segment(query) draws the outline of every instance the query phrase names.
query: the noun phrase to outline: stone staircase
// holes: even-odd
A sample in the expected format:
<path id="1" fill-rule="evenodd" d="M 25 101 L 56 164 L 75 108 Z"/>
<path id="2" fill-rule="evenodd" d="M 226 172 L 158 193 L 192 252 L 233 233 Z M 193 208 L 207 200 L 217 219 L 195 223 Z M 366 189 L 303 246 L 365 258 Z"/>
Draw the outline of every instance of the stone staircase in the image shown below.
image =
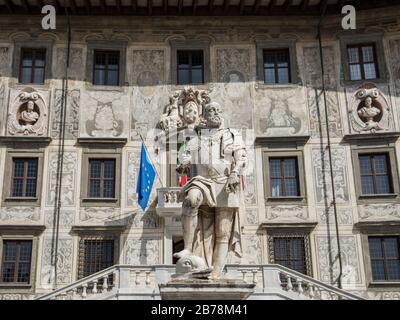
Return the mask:
<path id="1" fill-rule="evenodd" d="M 35 300 L 144 300 L 160 300 L 160 295 L 158 284 L 167 283 L 175 271 L 175 265 L 134 266 L 130 265 L 115 265 L 77 281 L 69 285 L 39 297 Z M 249 300 L 365 300 L 363 298 L 319 281 L 283 266 L 270 264 L 271 265 L 226 265 L 224 277 L 228 279 L 236 279 L 255 284 L 254 293 L 250 296 Z"/>

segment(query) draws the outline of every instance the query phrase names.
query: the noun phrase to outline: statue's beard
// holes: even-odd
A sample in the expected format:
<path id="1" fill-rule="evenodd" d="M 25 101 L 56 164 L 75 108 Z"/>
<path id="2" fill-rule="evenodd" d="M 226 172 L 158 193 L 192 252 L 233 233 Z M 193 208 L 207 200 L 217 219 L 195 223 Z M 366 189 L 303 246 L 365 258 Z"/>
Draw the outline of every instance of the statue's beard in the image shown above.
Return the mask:
<path id="1" fill-rule="evenodd" d="M 208 127 L 213 128 L 219 128 L 221 126 L 222 122 L 222 121 L 221 117 L 216 115 L 217 116 L 210 117 L 207 119 L 207 123 Z"/>

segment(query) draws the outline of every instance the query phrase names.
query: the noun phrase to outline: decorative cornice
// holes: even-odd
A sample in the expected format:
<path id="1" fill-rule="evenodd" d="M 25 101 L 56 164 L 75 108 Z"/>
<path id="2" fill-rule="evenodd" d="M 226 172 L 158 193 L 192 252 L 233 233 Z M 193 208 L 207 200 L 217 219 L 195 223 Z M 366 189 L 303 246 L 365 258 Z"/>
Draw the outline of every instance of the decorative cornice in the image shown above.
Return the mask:
<path id="1" fill-rule="evenodd" d="M 71 232 L 76 233 L 100 232 L 117 232 L 121 233 L 121 232 L 125 231 L 126 227 L 125 225 L 111 226 L 107 226 L 101 225 L 103 226 L 95 225 L 76 225 L 71 227 Z"/>
<path id="2" fill-rule="evenodd" d="M 35 137 L 15 136 L 0 136 L 0 143 L 6 143 L 4 144 L 15 143 L 29 143 L 44 144 L 48 144 L 52 141 L 52 137 Z"/>
<path id="3" fill-rule="evenodd" d="M 6 233 L 11 233 L 15 234 L 16 233 L 20 234 L 37 235 L 41 234 L 46 228 L 46 226 L 44 225 L 11 225 L 4 224 L 0 225 L 0 235 Z"/>
<path id="4" fill-rule="evenodd" d="M 383 133 L 379 133 L 357 134 L 350 134 L 346 135 L 343 137 L 343 141 L 353 143 L 370 143 L 370 142 L 375 140 L 381 142 L 382 142 L 382 138 L 383 139 L 389 142 L 395 142 L 400 136 L 400 132 L 385 132 Z"/>
<path id="5" fill-rule="evenodd" d="M 269 137 L 261 136 L 257 136 L 255 140 L 255 144 L 260 145 L 276 144 L 277 143 L 281 144 L 290 143 L 295 143 L 300 146 L 304 145 L 309 141 L 310 137 L 309 135 L 305 136 L 273 136 Z"/>
<path id="6" fill-rule="evenodd" d="M 302 221 L 302 222 L 295 223 L 297 222 L 265 222 L 261 223 L 260 228 L 269 229 L 276 229 L 274 230 L 281 229 L 279 230 L 288 229 L 302 229 L 306 231 L 310 231 L 315 228 L 318 223 L 318 222 L 314 221 L 306 222 Z"/>
<path id="7" fill-rule="evenodd" d="M 103 144 L 112 145 L 125 145 L 127 142 L 127 138 L 78 138 L 77 140 L 79 144 L 84 145 L 105 145 Z"/>
<path id="8" fill-rule="evenodd" d="M 354 226 L 362 232 L 360 233 L 366 233 L 368 234 L 373 233 L 377 233 L 381 234 L 392 233 L 400 234 L 400 220 L 386 220 L 378 221 L 374 220 L 376 221 L 361 221 L 355 224 Z"/>

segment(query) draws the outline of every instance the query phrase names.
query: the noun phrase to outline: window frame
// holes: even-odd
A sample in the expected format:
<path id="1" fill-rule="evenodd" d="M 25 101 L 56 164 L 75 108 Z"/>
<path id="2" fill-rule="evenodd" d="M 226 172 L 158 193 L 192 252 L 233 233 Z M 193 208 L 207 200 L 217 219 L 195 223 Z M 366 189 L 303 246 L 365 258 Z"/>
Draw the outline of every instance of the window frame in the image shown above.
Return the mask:
<path id="1" fill-rule="evenodd" d="M 370 159 L 371 170 L 371 174 L 369 175 L 362 174 L 360 169 L 360 178 L 364 177 L 365 176 L 371 176 L 372 178 L 374 193 L 370 194 L 364 194 L 362 188 L 363 184 L 362 183 L 362 178 L 360 181 L 361 186 L 362 196 L 373 196 L 378 195 L 383 193 L 377 193 L 377 177 L 381 176 L 385 176 L 382 174 L 377 174 L 376 171 L 376 165 L 375 158 L 379 156 L 385 156 L 385 160 L 387 167 L 387 173 L 384 175 L 389 177 L 389 188 L 391 192 L 387 194 L 392 194 L 393 192 L 393 185 L 391 169 L 390 162 L 390 155 L 387 153 L 376 153 L 370 154 L 366 153 L 364 154 L 359 154 L 358 156 L 359 166 L 360 164 L 360 157 L 365 156 L 369 157 Z"/>
<path id="2" fill-rule="evenodd" d="M 203 87 L 211 81 L 211 73 L 210 52 L 210 48 L 211 42 L 206 40 L 197 40 L 189 41 L 174 39 L 169 41 L 171 53 L 170 56 L 170 83 L 178 89 L 186 86 L 178 84 L 178 72 L 177 74 L 178 67 L 178 57 L 177 52 L 183 50 L 192 50 L 194 51 L 199 50 L 203 50 L 203 83 L 194 85 L 193 86 Z"/>
<path id="3" fill-rule="evenodd" d="M 11 178 L 12 176 L 11 188 L 10 192 L 11 192 L 10 196 L 13 198 L 36 198 L 38 190 L 37 191 L 38 179 L 38 171 L 39 159 L 37 158 L 31 158 L 13 157 L 12 160 L 12 171 Z M 26 190 L 27 180 L 29 179 L 33 179 L 28 177 L 28 161 L 30 160 L 36 160 L 36 175 L 35 180 L 36 184 L 36 188 L 35 196 L 26 196 Z M 15 177 L 15 161 L 16 159 L 25 161 L 24 162 L 24 174 L 22 178 L 20 177 Z M 21 196 L 16 196 L 13 194 L 15 181 L 17 178 L 22 179 L 23 189 L 23 195 Z"/>
<path id="4" fill-rule="evenodd" d="M 119 86 L 120 84 L 120 75 L 121 63 L 120 65 L 121 52 L 118 50 L 104 50 L 94 49 L 93 54 L 93 66 L 92 85 L 95 86 L 105 86 L 112 87 Z M 96 84 L 95 82 L 96 76 L 95 78 L 96 72 L 96 61 L 96 54 L 105 54 L 106 56 L 106 62 L 104 72 L 105 70 L 105 84 Z M 108 71 L 109 71 L 108 67 L 109 55 L 111 54 L 115 54 L 118 53 L 118 60 L 117 79 L 117 84 L 108 84 Z"/>
<path id="5" fill-rule="evenodd" d="M 373 81 L 380 78 L 380 73 L 378 60 L 377 56 L 376 43 L 374 42 L 370 42 L 370 43 L 348 44 L 346 49 L 347 51 L 347 62 L 349 69 L 349 77 L 350 81 Z M 364 58 L 362 50 L 363 47 L 368 47 L 372 46 L 373 50 L 373 61 L 370 61 L 369 63 L 373 62 L 375 67 L 376 77 L 372 79 L 366 79 L 365 76 L 365 64 L 368 63 L 368 62 L 364 62 Z M 361 79 L 351 79 L 351 65 L 359 65 L 360 67 L 361 75 Z M 359 61 L 358 63 L 350 63 L 349 54 L 349 49 L 353 49 L 351 48 L 357 48 L 358 53 Z"/>
<path id="6" fill-rule="evenodd" d="M 21 239 L 14 239 L 16 240 L 9 239 L 6 239 L 2 240 L 2 249 L 3 247 L 1 260 L 0 277 L 0 283 L 3 284 L 17 284 L 30 285 L 32 276 L 31 274 L 32 266 L 33 244 L 33 240 Z M 10 282 L 3 281 L 3 275 L 5 260 L 5 252 L 6 242 L 13 242 L 13 241 L 17 243 L 17 252 L 15 260 L 14 274 L 13 279 L 15 281 L 8 281 Z M 16 281 L 18 277 L 20 257 L 21 245 L 19 245 L 23 242 L 29 242 L 30 244 L 29 267 L 29 278 L 27 282 L 17 281 Z"/>
<path id="7" fill-rule="evenodd" d="M 261 41 L 256 39 L 257 65 L 257 88 L 274 88 L 291 87 L 303 84 L 300 76 L 297 55 L 297 39 L 282 39 L 270 41 L 262 40 Z M 283 49 L 287 49 L 289 53 L 289 74 L 290 82 L 285 84 L 269 84 L 265 83 L 264 78 L 264 50 L 281 50 Z"/>
<path id="8" fill-rule="evenodd" d="M 291 65 L 290 56 L 290 49 L 288 48 L 263 48 L 263 80 L 265 85 L 288 85 L 292 83 Z M 279 80 L 279 69 L 276 57 L 277 53 L 282 52 L 284 51 L 287 53 L 288 59 L 287 61 L 288 65 L 287 69 L 288 73 L 288 82 L 286 83 L 280 83 Z M 272 69 L 272 68 L 266 68 L 265 65 L 265 61 L 266 53 L 268 52 L 273 53 L 275 54 L 274 58 L 274 66 L 273 68 L 275 74 L 275 82 L 273 83 L 267 83 L 266 81 L 265 74 L 265 70 L 268 69 Z"/>
<path id="9" fill-rule="evenodd" d="M 311 249 L 310 242 L 310 234 L 307 232 L 285 231 L 285 232 L 276 230 L 271 232 L 267 235 L 268 249 L 269 254 L 268 255 L 269 263 L 275 264 L 275 248 L 274 243 L 275 245 L 274 239 L 297 239 L 301 238 L 303 240 L 304 248 L 304 258 L 306 274 L 305 275 L 313 277 L 313 270 Z"/>
<path id="10" fill-rule="evenodd" d="M 6 154 L 6 160 L 4 177 L 3 198 L 3 206 L 40 206 L 42 194 L 43 174 L 44 151 L 33 152 L 29 149 L 18 149 L 8 148 Z M 37 167 L 36 190 L 36 197 L 12 197 L 13 175 L 13 159 L 21 158 L 23 158 L 21 159 L 32 158 L 36 158 L 38 161 Z"/>
<path id="11" fill-rule="evenodd" d="M 78 246 L 79 250 L 78 251 L 78 255 L 77 259 L 78 263 L 77 274 L 77 280 L 78 280 L 90 275 L 85 275 L 85 241 L 89 240 L 90 241 L 113 241 L 113 261 L 111 266 L 117 264 L 118 260 L 119 252 L 118 253 L 119 247 L 119 236 L 116 234 L 108 232 L 105 232 L 105 234 L 91 233 L 79 235 Z"/>
<path id="12" fill-rule="evenodd" d="M 86 67 L 85 76 L 86 88 L 89 90 L 117 90 L 121 91 L 123 90 L 122 86 L 128 85 L 127 75 L 126 68 L 127 42 L 123 41 L 117 41 L 91 40 L 87 42 L 87 48 Z M 118 84 L 114 86 L 115 85 L 94 85 L 94 71 L 95 59 L 94 52 L 96 51 L 119 51 L 119 65 Z"/>
<path id="13" fill-rule="evenodd" d="M 381 241 L 385 239 L 393 238 L 397 240 L 397 246 L 398 256 L 397 261 L 398 259 L 400 263 L 400 236 L 398 235 L 382 235 L 378 236 L 374 235 L 369 235 L 368 238 L 369 259 L 370 263 L 371 271 L 371 277 L 373 282 L 399 282 L 400 285 L 400 277 L 397 279 L 388 279 L 387 261 L 390 260 L 396 260 L 394 259 L 387 259 L 386 256 L 386 252 L 384 242 L 385 241 Z M 383 255 L 383 258 L 379 259 L 372 259 L 371 254 L 371 249 L 369 244 L 369 240 L 374 238 L 376 239 L 380 239 L 380 242 Z M 385 277 L 384 281 L 380 279 L 375 281 L 372 268 L 372 264 L 373 260 L 379 260 L 383 261 L 384 267 Z"/>
<path id="14" fill-rule="evenodd" d="M 380 33 L 362 34 L 352 33 L 351 35 L 347 35 L 339 37 L 341 55 L 340 70 L 341 84 L 345 86 L 350 85 L 360 85 L 366 82 L 371 81 L 375 83 L 384 83 L 389 80 L 389 76 L 383 42 L 384 35 Z M 359 45 L 363 44 L 374 44 L 375 48 L 375 56 L 377 63 L 376 65 L 378 73 L 378 78 L 369 80 L 351 80 L 350 73 L 349 63 L 348 58 L 348 46 Z"/>
<path id="15" fill-rule="evenodd" d="M 275 204 L 280 203 L 284 204 L 293 203 L 305 203 L 307 199 L 306 198 L 306 187 L 305 174 L 304 159 L 304 155 L 302 150 L 288 151 L 284 151 L 268 150 L 262 150 L 263 177 L 264 175 L 264 196 L 266 204 Z M 298 190 L 299 196 L 286 196 L 276 197 L 272 196 L 271 180 L 270 173 L 270 159 L 275 158 L 297 158 L 297 175 Z"/>
<path id="16" fill-rule="evenodd" d="M 48 62 L 47 63 L 46 56 L 46 48 L 40 48 L 22 47 L 20 52 L 21 58 L 20 56 L 19 75 L 18 82 L 21 84 L 25 84 L 42 85 L 45 83 L 46 77 L 46 71 L 47 67 L 46 66 Z M 25 83 L 21 81 L 22 79 L 22 72 L 24 68 L 23 65 L 23 61 L 22 57 L 25 52 L 27 52 L 28 51 L 32 51 L 32 59 L 31 74 L 31 78 L 29 82 Z M 40 52 L 44 53 L 44 66 L 42 67 L 35 67 L 37 66 L 33 63 L 36 62 L 36 55 L 39 51 Z M 42 81 L 38 83 L 34 82 L 35 75 L 34 71 L 37 69 L 43 69 L 43 77 Z"/>
<path id="17" fill-rule="evenodd" d="M 91 199 L 114 199 L 115 197 L 116 172 L 116 159 L 112 158 L 94 158 L 90 157 L 88 160 L 88 164 L 89 168 L 88 173 L 88 192 L 87 197 Z M 104 181 L 107 180 L 113 180 L 114 184 L 114 197 L 109 198 L 104 196 Z M 110 161 L 108 160 L 113 160 L 114 162 L 114 177 L 112 178 L 105 178 L 104 175 L 104 171 L 105 161 Z M 90 196 L 90 192 L 91 180 L 100 180 L 100 194 L 103 196 L 97 197 L 92 197 Z M 95 178 L 91 177 L 91 168 L 92 164 L 90 163 L 94 160 L 95 161 L 100 161 L 100 176 L 99 178 Z"/>
<path id="18" fill-rule="evenodd" d="M 48 87 L 49 81 L 52 77 L 52 69 L 50 64 L 53 60 L 53 49 L 54 41 L 50 40 L 40 39 L 40 41 L 36 40 L 29 39 L 21 42 L 20 40 L 14 42 L 13 58 L 12 67 L 12 75 L 14 79 L 12 80 L 12 84 L 21 85 L 28 85 L 20 82 L 20 71 L 22 52 L 23 48 L 32 49 L 45 49 L 45 61 L 44 78 L 44 82 L 40 84 L 29 84 L 38 87 Z"/>
<path id="19" fill-rule="evenodd" d="M 387 202 L 388 200 L 399 202 L 399 181 L 397 165 L 397 158 L 396 154 L 395 147 L 383 147 L 377 146 L 373 148 L 369 145 L 370 146 L 356 147 L 352 146 L 352 158 L 354 173 L 354 178 L 357 200 L 358 204 L 366 204 Z M 382 194 L 364 195 L 362 191 L 361 178 L 361 173 L 359 159 L 360 155 L 384 154 L 388 154 L 389 165 L 388 168 L 390 172 L 390 178 L 392 186 L 392 194 Z"/>
<path id="20" fill-rule="evenodd" d="M 82 158 L 81 185 L 81 191 L 80 202 L 82 207 L 96 207 L 100 206 L 111 207 L 120 207 L 121 187 L 121 148 L 117 147 L 113 148 L 110 146 L 101 146 L 105 149 L 99 149 L 102 147 L 94 145 L 91 147 L 87 147 L 83 149 Z M 89 159 L 115 159 L 115 179 L 114 198 L 89 198 Z"/>
<path id="21" fill-rule="evenodd" d="M 204 83 L 204 67 L 205 69 L 204 60 L 204 50 L 200 49 L 191 49 L 187 50 L 183 49 L 178 49 L 177 52 L 177 60 L 176 64 L 177 70 L 177 85 L 183 86 L 188 85 L 203 85 Z M 179 68 L 180 65 L 179 60 L 179 54 L 180 52 L 184 52 L 188 53 L 189 57 L 188 72 L 189 70 L 189 82 L 187 83 L 179 83 L 180 79 L 179 78 L 179 73 L 182 69 Z M 193 59 L 192 57 L 194 52 L 201 52 L 202 57 L 201 74 L 202 78 L 202 82 L 200 83 L 194 84 L 193 81 L 192 75 L 193 65 L 192 63 Z"/>

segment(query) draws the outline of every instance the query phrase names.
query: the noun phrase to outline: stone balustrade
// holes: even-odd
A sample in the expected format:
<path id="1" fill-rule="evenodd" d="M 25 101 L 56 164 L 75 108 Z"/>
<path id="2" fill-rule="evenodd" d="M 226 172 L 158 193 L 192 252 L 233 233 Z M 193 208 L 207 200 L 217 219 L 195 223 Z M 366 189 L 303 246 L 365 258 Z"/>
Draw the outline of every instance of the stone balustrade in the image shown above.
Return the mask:
<path id="1" fill-rule="evenodd" d="M 55 300 L 110 299 L 160 299 L 158 284 L 167 283 L 175 272 L 175 265 L 140 266 L 116 265 L 78 281 L 68 286 L 56 290 L 38 298 L 38 300 Z M 319 281 L 295 271 L 279 265 L 227 265 L 224 271 L 224 278 L 241 280 L 245 282 L 255 284 L 255 290 L 250 299 L 321 300 L 359 300 L 363 298 Z"/>
<path id="2" fill-rule="evenodd" d="M 158 214 L 162 217 L 166 217 L 179 216 L 181 212 L 182 202 L 178 201 L 178 196 L 180 192 L 181 188 L 179 187 L 169 187 L 167 188 L 157 188 L 158 204 L 156 209 Z"/>

